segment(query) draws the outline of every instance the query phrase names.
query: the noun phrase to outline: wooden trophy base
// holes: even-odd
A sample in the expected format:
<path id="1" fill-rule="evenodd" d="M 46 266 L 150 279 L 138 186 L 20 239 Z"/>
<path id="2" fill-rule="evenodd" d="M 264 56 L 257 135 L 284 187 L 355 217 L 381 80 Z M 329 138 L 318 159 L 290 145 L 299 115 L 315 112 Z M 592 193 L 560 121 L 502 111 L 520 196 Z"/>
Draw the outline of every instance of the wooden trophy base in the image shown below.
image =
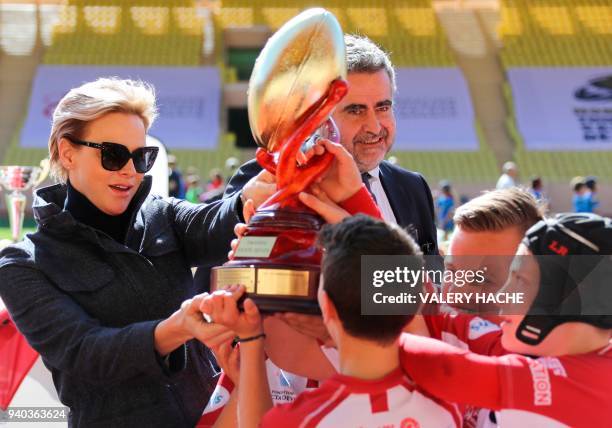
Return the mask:
<path id="1" fill-rule="evenodd" d="M 279 210 L 264 210 L 254 215 L 236 250 L 234 259 L 221 266 L 213 268 L 211 272 L 211 290 L 223 289 L 233 285 L 245 285 L 248 297 L 253 299 L 261 312 L 267 313 L 280 312 L 295 312 L 311 314 L 321 314 L 316 297 L 319 283 L 321 252 L 316 246 L 317 235 L 324 222 L 319 216 L 310 213 Z"/>

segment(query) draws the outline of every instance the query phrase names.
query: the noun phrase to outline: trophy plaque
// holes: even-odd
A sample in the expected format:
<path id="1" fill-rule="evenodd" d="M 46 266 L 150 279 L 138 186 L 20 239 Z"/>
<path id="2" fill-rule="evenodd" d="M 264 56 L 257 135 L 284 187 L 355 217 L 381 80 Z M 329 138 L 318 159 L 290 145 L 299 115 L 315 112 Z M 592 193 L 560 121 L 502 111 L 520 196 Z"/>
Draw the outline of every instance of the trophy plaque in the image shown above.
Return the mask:
<path id="1" fill-rule="evenodd" d="M 248 87 L 248 109 L 250 126 L 257 144 L 256 159 L 261 166 L 276 176 L 277 191 L 257 209 L 237 247 L 233 259 L 222 266 L 213 268 L 211 274 L 211 290 L 222 289 L 232 285 L 245 285 L 249 298 L 253 298 L 262 312 L 285 312 L 320 313 L 316 298 L 320 272 L 321 253 L 316 244 L 316 236 L 325 221 L 300 202 L 297 195 L 306 189 L 330 167 L 334 157 L 329 153 L 314 157 L 304 163 L 297 160 L 319 137 L 339 141 L 338 130 L 329 116 L 332 110 L 347 93 L 345 49 L 342 30 L 334 15 L 324 9 L 316 8 L 306 10 L 283 25 L 269 40 L 257 59 Z"/>
<path id="2" fill-rule="evenodd" d="M 33 166 L 0 166 L 0 185 L 5 188 L 6 192 L 5 198 L 11 232 L 11 237 L 14 243 L 21 239 L 25 210 L 26 200 L 26 196 L 23 192 L 42 183 L 47 177 L 49 170 L 49 161 L 46 159 L 41 162 L 39 167 Z"/>

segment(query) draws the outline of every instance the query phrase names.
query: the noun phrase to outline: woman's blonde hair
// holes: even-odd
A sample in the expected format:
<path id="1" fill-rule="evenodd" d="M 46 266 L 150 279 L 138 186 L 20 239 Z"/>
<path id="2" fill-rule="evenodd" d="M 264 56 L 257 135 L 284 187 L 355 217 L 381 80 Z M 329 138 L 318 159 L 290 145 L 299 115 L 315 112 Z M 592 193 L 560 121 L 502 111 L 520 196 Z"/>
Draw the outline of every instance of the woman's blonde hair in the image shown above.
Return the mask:
<path id="1" fill-rule="evenodd" d="M 157 116 L 154 87 L 144 82 L 115 78 L 101 78 L 97 80 L 72 89 L 61 99 L 53 114 L 52 126 L 48 144 L 50 156 L 51 175 L 61 182 L 67 182 L 67 172 L 60 163 L 58 146 L 60 139 L 68 135 L 74 138 L 81 138 L 88 123 L 109 113 L 116 112 L 134 114 L 141 118 L 147 132 Z"/>

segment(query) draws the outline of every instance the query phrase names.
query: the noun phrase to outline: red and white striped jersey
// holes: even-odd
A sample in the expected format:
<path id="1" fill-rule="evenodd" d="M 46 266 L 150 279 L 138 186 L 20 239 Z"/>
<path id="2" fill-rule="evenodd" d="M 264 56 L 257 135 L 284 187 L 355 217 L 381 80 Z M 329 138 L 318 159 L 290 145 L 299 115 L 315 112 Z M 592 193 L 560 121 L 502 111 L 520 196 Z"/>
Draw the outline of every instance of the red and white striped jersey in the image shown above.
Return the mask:
<path id="1" fill-rule="evenodd" d="M 318 381 L 293 374 L 281 369 L 273 363 L 270 359 L 266 359 L 266 367 L 271 396 L 274 404 L 283 404 L 292 402 L 302 392 L 306 390 L 318 387 Z M 228 402 L 231 394 L 235 386 L 229 377 L 222 373 L 217 383 L 217 385 L 196 427 L 203 428 L 213 426 L 225 406 Z"/>
<path id="2" fill-rule="evenodd" d="M 405 334 L 402 338 L 401 364 L 404 369 L 421 387 L 444 400 L 495 410 L 496 422 L 501 427 L 579 427 L 612 426 L 612 395 L 609 390 L 612 383 L 612 343 L 601 350 L 584 354 L 534 358 L 513 354 L 498 356 L 481 355 L 443 343 L 438 340 Z M 488 335 L 493 340 L 500 340 L 496 335 Z"/>
<path id="3" fill-rule="evenodd" d="M 490 318 L 461 313 L 453 310 L 447 310 L 436 315 L 424 315 L 424 319 L 431 337 L 460 348 L 484 355 L 503 355 L 509 353 L 501 346 L 501 327 Z M 495 417 L 491 415 L 492 411 L 468 405 L 459 405 L 463 415 L 463 428 L 487 428 L 496 426 Z"/>
<path id="4" fill-rule="evenodd" d="M 425 322 L 431 337 L 465 350 L 469 350 L 484 355 L 503 355 L 508 353 L 501 345 L 501 327 L 490 319 L 473 315 L 459 313 L 455 311 L 450 310 L 434 315 L 424 315 Z M 486 428 L 496 426 L 491 420 L 490 410 L 467 405 L 460 404 L 459 408 L 462 414 L 463 428 Z M 337 349 L 332 347 L 325 347 L 321 345 L 321 350 L 335 369 L 339 371 L 339 354 Z"/>
<path id="5" fill-rule="evenodd" d="M 360 427 L 434 428 L 457 427 L 461 426 L 461 417 L 456 407 L 432 397 L 417 387 L 399 368 L 382 379 L 371 381 L 336 374 L 326 381 L 317 389 L 302 393 L 293 403 L 274 407 L 263 417 L 260 427 L 298 427 L 303 428 Z"/>

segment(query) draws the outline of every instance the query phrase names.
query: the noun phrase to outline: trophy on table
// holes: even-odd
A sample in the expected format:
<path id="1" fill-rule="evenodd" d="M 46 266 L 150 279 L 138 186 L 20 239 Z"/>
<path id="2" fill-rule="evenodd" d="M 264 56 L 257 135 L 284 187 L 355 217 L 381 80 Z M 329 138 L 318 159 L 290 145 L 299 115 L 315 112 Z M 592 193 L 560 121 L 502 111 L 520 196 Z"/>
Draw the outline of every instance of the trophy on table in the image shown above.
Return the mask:
<path id="1" fill-rule="evenodd" d="M 37 186 L 45 180 L 49 172 L 49 159 L 44 159 L 39 166 L 0 166 L 0 185 L 4 188 L 6 193 L 5 198 L 11 232 L 11 237 L 14 242 L 20 241 L 22 233 L 26 201 L 26 196 L 23 192 Z"/>
<path id="2" fill-rule="evenodd" d="M 254 300 L 262 312 L 290 312 L 319 313 L 316 297 L 319 280 L 321 253 L 316 244 L 316 237 L 325 220 L 298 201 L 298 194 L 305 190 L 331 166 L 333 155 L 326 153 L 303 162 L 304 154 L 320 137 L 338 142 L 339 132 L 330 117 L 331 111 L 347 93 L 345 48 L 342 30 L 334 15 L 322 8 L 314 8 L 303 12 L 286 23 L 270 38 L 256 61 L 248 89 L 248 109 L 250 126 L 258 147 L 256 158 L 261 166 L 276 176 L 277 191 L 257 209 L 237 247 L 233 259 L 222 266 L 213 268 L 211 274 L 211 290 L 222 289 L 232 285 L 245 285 L 248 296 Z"/>

